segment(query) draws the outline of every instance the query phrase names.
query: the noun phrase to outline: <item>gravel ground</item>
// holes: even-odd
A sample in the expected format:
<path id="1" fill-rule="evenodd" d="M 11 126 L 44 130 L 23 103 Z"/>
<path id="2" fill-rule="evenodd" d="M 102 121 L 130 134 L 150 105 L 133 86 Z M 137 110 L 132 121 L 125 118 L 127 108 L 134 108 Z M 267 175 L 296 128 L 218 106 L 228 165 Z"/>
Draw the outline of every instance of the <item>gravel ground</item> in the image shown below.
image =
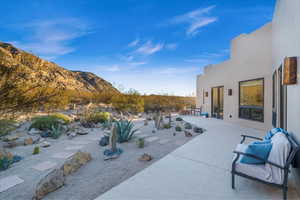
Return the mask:
<path id="1" fill-rule="evenodd" d="M 108 147 L 100 147 L 98 144 L 99 138 L 104 134 L 101 129 L 92 129 L 89 134 L 84 136 L 78 136 L 72 140 L 62 137 L 56 141 L 52 141 L 51 147 L 42 150 L 40 154 L 35 156 L 31 155 L 33 146 L 17 147 L 12 151 L 26 158 L 20 162 L 15 164 L 9 169 L 0 173 L 0 179 L 9 176 L 16 175 L 23 179 L 24 182 L 1 193 L 0 194 L 0 199 L 11 200 L 30 200 L 34 194 L 35 187 L 38 182 L 48 171 L 41 172 L 31 168 L 33 166 L 45 161 L 55 162 L 61 164 L 65 159 L 52 158 L 52 155 L 61 152 L 76 152 L 76 150 L 65 150 L 66 147 L 71 146 L 74 141 L 89 141 L 90 143 L 85 145 L 81 150 L 90 152 L 93 158 L 90 162 L 73 174 L 68 176 L 66 181 L 66 185 L 58 190 L 48 195 L 43 199 L 48 200 L 92 200 L 113 187 L 117 185 L 155 162 L 185 143 L 197 136 L 193 132 L 193 137 L 186 137 L 183 132 L 178 132 L 173 137 L 174 128 L 161 130 L 153 134 L 154 124 L 152 120 L 148 126 L 144 126 L 142 120 L 138 120 L 134 122 L 137 128 L 141 126 L 139 135 L 146 135 L 146 138 L 153 137 L 157 137 L 160 139 L 146 143 L 143 149 L 138 148 L 134 140 L 128 143 L 118 144 L 119 148 L 123 149 L 123 154 L 117 159 L 109 161 L 104 161 L 103 151 Z M 144 153 L 150 154 L 154 159 L 149 162 L 142 162 L 137 159 Z M 163 141 L 168 141 L 167 143 L 159 144 Z"/>

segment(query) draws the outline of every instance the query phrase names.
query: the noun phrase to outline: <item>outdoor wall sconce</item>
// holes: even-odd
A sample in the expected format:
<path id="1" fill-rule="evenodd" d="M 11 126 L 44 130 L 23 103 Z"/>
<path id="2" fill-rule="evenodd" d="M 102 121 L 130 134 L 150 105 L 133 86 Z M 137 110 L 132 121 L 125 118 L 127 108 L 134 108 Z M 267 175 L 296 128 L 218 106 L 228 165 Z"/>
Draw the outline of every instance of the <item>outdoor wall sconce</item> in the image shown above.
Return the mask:
<path id="1" fill-rule="evenodd" d="M 297 57 L 286 57 L 284 61 L 284 71 L 283 84 L 286 85 L 290 85 L 297 84 Z"/>
<path id="2" fill-rule="evenodd" d="M 205 97 L 208 97 L 208 92 L 205 92 Z"/>
<path id="3" fill-rule="evenodd" d="M 232 89 L 228 89 L 228 96 L 232 96 Z"/>

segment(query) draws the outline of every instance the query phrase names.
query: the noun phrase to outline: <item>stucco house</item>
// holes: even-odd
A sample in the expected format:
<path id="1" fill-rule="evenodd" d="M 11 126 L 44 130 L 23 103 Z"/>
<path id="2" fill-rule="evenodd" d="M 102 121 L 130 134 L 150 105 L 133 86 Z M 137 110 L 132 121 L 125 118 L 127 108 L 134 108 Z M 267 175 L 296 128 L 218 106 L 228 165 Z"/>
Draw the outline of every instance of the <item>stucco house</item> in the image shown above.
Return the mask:
<path id="1" fill-rule="evenodd" d="M 300 0 L 277 0 L 275 11 L 272 22 L 249 34 L 243 34 L 232 40 L 231 45 L 231 55 L 229 60 L 219 64 L 204 67 L 203 73 L 197 76 L 197 107 L 201 108 L 203 112 L 208 112 L 210 116 L 245 126 L 249 126 L 259 129 L 267 130 L 273 127 L 278 127 L 286 129 L 293 134 L 296 139 L 300 142 L 300 124 L 299 120 L 300 112 L 300 85 L 299 81 L 300 73 L 299 67 L 300 49 Z M 293 76 L 293 82 L 284 82 L 289 76 Z M 297 170 L 294 170 L 296 176 L 298 176 Z M 299 176 L 296 180 L 300 180 Z"/>

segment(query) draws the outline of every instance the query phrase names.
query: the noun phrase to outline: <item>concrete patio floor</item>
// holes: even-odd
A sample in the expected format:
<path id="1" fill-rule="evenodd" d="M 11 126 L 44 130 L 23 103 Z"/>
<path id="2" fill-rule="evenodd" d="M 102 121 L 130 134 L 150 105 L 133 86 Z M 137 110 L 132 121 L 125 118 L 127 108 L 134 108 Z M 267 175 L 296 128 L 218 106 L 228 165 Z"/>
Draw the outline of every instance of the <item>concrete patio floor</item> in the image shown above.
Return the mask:
<path id="1" fill-rule="evenodd" d="M 147 168 L 129 179 L 100 196 L 95 200 L 187 200 L 226 199 L 230 200 L 239 199 L 258 200 L 263 199 L 282 199 L 282 194 L 281 190 L 273 187 L 239 177 L 236 178 L 236 190 L 231 190 L 231 173 L 230 175 L 232 156 L 232 152 L 235 147 L 240 141 L 240 134 L 246 134 L 261 137 L 266 134 L 261 131 L 249 128 L 237 126 L 220 120 L 195 117 L 184 117 L 184 120 L 208 130 L 205 133 L 197 137 Z M 293 178 L 290 178 L 289 184 L 288 199 L 300 199 L 299 195 L 295 189 Z"/>

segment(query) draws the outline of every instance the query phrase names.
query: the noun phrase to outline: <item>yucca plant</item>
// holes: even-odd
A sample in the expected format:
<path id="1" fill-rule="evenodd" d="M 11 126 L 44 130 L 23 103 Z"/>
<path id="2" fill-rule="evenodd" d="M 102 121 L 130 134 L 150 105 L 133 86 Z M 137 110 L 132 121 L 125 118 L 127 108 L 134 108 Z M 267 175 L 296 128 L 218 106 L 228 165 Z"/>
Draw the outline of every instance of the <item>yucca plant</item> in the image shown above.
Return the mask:
<path id="1" fill-rule="evenodd" d="M 122 143 L 130 141 L 135 133 L 138 129 L 133 129 L 134 127 L 134 123 L 133 125 L 132 121 L 124 120 L 120 120 L 116 122 L 115 121 L 116 130 L 117 128 L 118 142 L 121 143 Z"/>

